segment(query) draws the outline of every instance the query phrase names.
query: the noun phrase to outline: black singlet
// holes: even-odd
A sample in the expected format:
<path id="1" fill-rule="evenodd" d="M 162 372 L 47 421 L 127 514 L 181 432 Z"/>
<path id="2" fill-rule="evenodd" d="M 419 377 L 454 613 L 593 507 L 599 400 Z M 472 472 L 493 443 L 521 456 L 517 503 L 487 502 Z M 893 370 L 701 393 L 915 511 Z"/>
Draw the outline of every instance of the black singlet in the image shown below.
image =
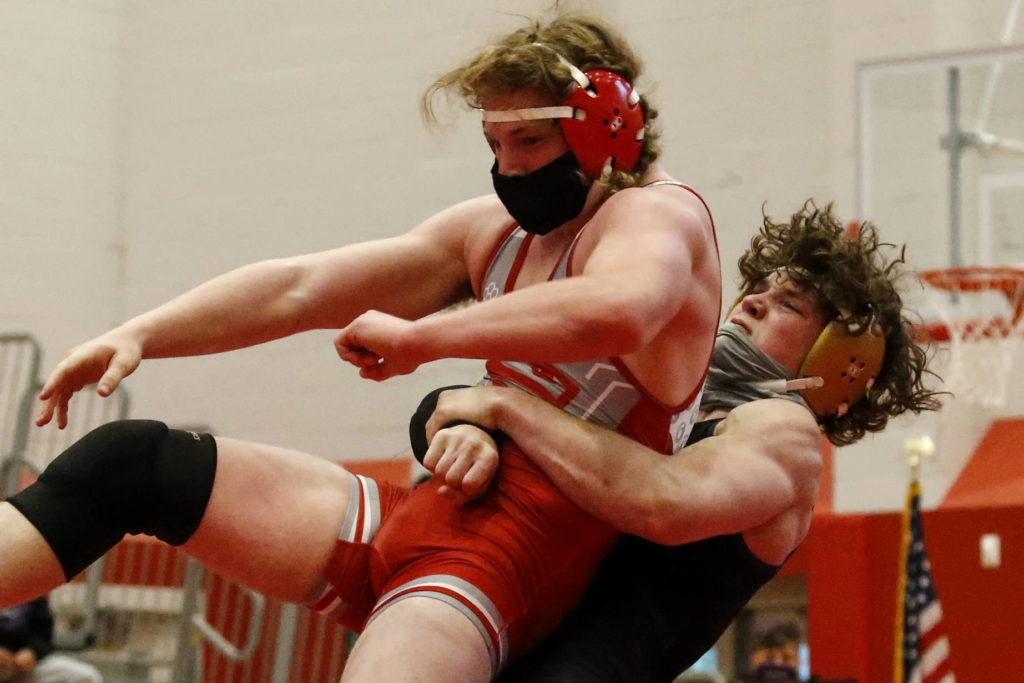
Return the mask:
<path id="1" fill-rule="evenodd" d="M 715 537 L 679 546 L 663 546 L 632 536 L 625 537 L 605 560 L 580 606 L 528 657 L 513 664 L 497 679 L 501 683 L 669 683 L 692 664 L 715 643 L 757 590 L 778 573 L 779 567 L 763 562 L 748 549 L 740 533 Z M 718 419 L 695 424 L 688 444 L 712 435 Z"/>

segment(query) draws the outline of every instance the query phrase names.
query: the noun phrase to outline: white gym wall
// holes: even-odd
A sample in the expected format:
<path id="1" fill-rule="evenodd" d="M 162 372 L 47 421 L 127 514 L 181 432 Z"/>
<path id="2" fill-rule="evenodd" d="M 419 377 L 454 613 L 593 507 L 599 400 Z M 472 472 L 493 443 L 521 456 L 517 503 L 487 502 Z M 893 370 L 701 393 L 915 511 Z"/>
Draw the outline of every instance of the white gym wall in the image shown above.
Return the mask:
<path id="1" fill-rule="evenodd" d="M 489 156 L 474 115 L 453 106 L 444 130 L 428 132 L 418 116 L 419 96 L 430 79 L 487 39 L 553 3 L 467 0 L 349 2 L 93 0 L 0 0 L 0 325 L 0 329 L 31 331 L 45 346 L 44 368 L 50 369 L 69 347 L 216 274 L 254 260 L 311 251 L 400 232 L 454 201 L 489 191 Z M 773 216 L 789 215 L 807 198 L 834 199 L 840 216 L 856 219 L 855 187 L 855 66 L 866 60 L 998 44 L 1007 8 L 1006 0 L 893 1 L 889 0 L 610 0 L 567 4 L 601 13 L 622 28 L 647 64 L 640 85 L 660 108 L 666 167 L 703 193 L 715 216 L 724 266 L 726 303 L 735 298 L 735 262 L 759 223 L 762 202 Z M 443 383 L 475 381 L 481 363 L 441 362 L 383 384 L 368 383 L 334 357 L 331 332 L 319 332 L 220 357 L 148 362 L 128 381 L 136 416 L 210 426 L 220 433 L 291 446 L 333 459 L 406 457 L 406 418 L 424 392 Z M 837 505 L 868 499 L 878 510 L 902 506 L 903 461 L 894 453 L 843 471 Z M 899 243 L 922 226 L 879 223 L 885 237 Z M 876 494 L 879 479 L 891 482 L 891 493 Z M 942 217 L 946 199 L 935 197 L 935 214 Z"/>

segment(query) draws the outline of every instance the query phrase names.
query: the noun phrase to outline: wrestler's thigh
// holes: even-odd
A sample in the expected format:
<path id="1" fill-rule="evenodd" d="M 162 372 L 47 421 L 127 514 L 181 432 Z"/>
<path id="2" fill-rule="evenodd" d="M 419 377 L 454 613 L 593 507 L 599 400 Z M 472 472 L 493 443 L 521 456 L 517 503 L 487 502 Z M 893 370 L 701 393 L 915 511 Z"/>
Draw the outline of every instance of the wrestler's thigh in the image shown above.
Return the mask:
<path id="1" fill-rule="evenodd" d="M 275 598 L 297 602 L 302 601 L 317 582 L 334 548 L 348 502 L 350 474 L 342 468 L 326 460 L 293 450 L 217 437 L 218 460 L 211 497 L 198 530 L 183 547 L 187 552 L 216 571 Z"/>
<path id="2" fill-rule="evenodd" d="M 341 683 L 378 683 L 383 680 L 392 683 L 482 683 L 491 680 L 491 661 L 484 639 L 474 624 L 457 609 L 439 600 L 423 597 L 411 597 L 389 605 L 372 620 L 357 641 L 343 673 Z"/>
<path id="3" fill-rule="evenodd" d="M 41 534 L 21 513 L 8 502 L 0 502 L 0 608 L 17 605 L 44 594 L 65 582 L 63 570 L 58 560 Z"/>

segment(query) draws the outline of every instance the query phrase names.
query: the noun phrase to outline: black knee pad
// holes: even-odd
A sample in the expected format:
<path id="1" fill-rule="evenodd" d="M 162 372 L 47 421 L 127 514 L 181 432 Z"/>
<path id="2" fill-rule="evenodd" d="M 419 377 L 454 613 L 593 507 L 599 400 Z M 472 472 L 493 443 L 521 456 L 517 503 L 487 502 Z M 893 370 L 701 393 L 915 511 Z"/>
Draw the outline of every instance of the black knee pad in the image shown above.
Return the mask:
<path id="1" fill-rule="evenodd" d="M 198 527 L 210 498 L 216 467 L 216 443 L 211 435 L 170 429 L 162 422 L 143 420 L 125 420 L 111 423 L 95 429 L 58 456 L 44 471 L 36 482 L 8 500 L 42 533 L 60 562 L 69 580 L 105 553 L 127 533 L 152 535 L 172 545 L 179 545 L 187 541 Z"/>

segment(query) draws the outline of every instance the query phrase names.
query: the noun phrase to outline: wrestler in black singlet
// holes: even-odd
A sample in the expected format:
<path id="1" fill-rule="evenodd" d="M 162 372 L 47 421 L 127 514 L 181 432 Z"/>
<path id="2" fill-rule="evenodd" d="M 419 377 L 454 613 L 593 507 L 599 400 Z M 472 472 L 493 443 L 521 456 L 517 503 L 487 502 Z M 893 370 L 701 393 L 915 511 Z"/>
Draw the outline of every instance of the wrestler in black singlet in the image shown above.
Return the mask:
<path id="1" fill-rule="evenodd" d="M 601 567 L 579 607 L 530 656 L 511 665 L 498 679 L 502 683 L 668 683 L 698 660 L 716 641 L 759 588 L 776 575 L 780 567 L 764 563 L 747 548 L 740 532 L 677 546 L 663 546 L 631 535 L 623 538 Z M 688 445 L 712 435 L 718 419 L 695 424 Z"/>

